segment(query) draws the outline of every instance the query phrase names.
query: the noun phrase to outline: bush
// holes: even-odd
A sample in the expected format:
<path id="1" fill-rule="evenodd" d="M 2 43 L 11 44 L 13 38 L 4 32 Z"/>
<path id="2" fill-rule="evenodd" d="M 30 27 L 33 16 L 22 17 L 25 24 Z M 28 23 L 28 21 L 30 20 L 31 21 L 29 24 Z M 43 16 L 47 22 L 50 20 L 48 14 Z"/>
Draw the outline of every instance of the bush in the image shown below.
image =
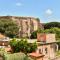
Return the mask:
<path id="1" fill-rule="evenodd" d="M 33 52 L 37 49 L 37 45 L 36 42 L 31 44 L 29 43 L 28 42 L 26 39 L 16 40 L 18 39 L 13 39 L 10 41 L 10 45 L 13 51 L 13 53 L 18 52 L 22 52 L 26 54 L 32 52 Z"/>
<path id="2" fill-rule="evenodd" d="M 33 31 L 35 32 L 32 32 L 30 38 L 32 39 L 36 39 L 37 37 L 37 31 Z"/>
<path id="3" fill-rule="evenodd" d="M 31 33 L 31 37 L 29 38 L 33 39 L 36 39 L 37 37 L 37 33 L 44 33 L 44 30 L 40 28 L 39 30 L 38 28 L 38 30 Z"/>
<path id="4" fill-rule="evenodd" d="M 16 21 L 15 23 L 12 19 L 6 19 L 2 18 L 1 20 L 0 18 L 0 33 L 1 33 L 11 38 L 16 37 L 18 36 L 19 28 L 17 24 L 16 25 Z"/>
<path id="5" fill-rule="evenodd" d="M 1 56 L 5 55 L 3 54 L 6 53 L 4 48 L 0 48 L 0 56 Z"/>
<path id="6" fill-rule="evenodd" d="M 16 53 L 16 47 L 18 42 L 14 37 L 12 40 L 11 39 L 9 43 L 12 49 L 13 54 L 15 51 Z M 17 47 L 17 49 L 18 49 L 18 48 Z"/>
<path id="7" fill-rule="evenodd" d="M 37 33 L 52 33 L 56 34 L 56 39 L 59 40 L 60 40 L 60 28 L 54 27 L 55 28 L 45 29 L 46 30 L 39 29 L 38 31 L 34 31 L 31 35 L 31 39 L 36 39 L 37 37 Z"/>
<path id="8" fill-rule="evenodd" d="M 0 56 L 3 56 L 4 55 L 4 51 L 0 51 Z"/>
<path id="9" fill-rule="evenodd" d="M 20 52 L 20 53 L 8 54 L 4 54 L 4 60 L 33 60 L 31 58 L 27 56 L 23 53 Z"/>
<path id="10" fill-rule="evenodd" d="M 54 27 L 56 28 L 46 29 L 43 31 L 46 33 L 52 33 L 56 34 L 56 39 L 60 39 L 60 28 L 58 28 Z"/>

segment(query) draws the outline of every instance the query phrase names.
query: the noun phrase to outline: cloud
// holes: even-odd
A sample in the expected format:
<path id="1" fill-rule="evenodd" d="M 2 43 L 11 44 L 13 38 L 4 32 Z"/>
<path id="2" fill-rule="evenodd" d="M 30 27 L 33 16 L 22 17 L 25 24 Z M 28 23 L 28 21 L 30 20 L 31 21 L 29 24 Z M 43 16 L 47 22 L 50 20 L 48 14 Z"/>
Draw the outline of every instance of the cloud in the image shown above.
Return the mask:
<path id="1" fill-rule="evenodd" d="M 18 3 L 20 2 L 16 3 L 16 6 L 22 6 L 22 3 Z"/>
<path id="2" fill-rule="evenodd" d="M 45 15 L 48 17 L 52 15 L 53 13 L 54 12 L 50 9 L 48 9 L 45 11 Z"/>

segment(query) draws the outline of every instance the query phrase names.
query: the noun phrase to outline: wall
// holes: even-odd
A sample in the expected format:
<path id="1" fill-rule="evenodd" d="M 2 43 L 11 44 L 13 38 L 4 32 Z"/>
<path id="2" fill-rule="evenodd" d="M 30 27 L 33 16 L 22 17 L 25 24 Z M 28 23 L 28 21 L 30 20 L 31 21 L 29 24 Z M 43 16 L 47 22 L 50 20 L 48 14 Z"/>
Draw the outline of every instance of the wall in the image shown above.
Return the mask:
<path id="1" fill-rule="evenodd" d="M 54 45 L 55 44 L 47 44 L 49 45 L 44 45 L 38 46 L 37 52 L 39 53 L 39 50 L 41 51 L 40 54 L 41 52 L 44 56 L 45 55 L 43 59 L 43 60 L 47 60 L 55 58 L 55 53 L 54 48 L 55 50 Z"/>
<path id="2" fill-rule="evenodd" d="M 0 19 L 11 19 L 16 22 L 19 27 L 19 35 L 18 33 L 19 37 L 27 37 L 28 36 L 29 37 L 33 31 L 39 30 L 37 29 L 40 28 L 40 20 L 37 20 L 37 18 L 31 17 L 24 17 L 12 16 L 0 16 Z"/>
<path id="3" fill-rule="evenodd" d="M 13 17 L 12 15 L 12 19 L 17 22 L 17 23 L 20 28 L 19 36 L 22 37 L 29 37 L 33 31 L 39 30 L 37 29 L 40 27 L 38 22 L 41 22 L 36 19 L 37 18 L 31 17 L 15 17 L 17 16 Z"/>
<path id="4" fill-rule="evenodd" d="M 56 34 L 51 34 L 41 33 L 37 33 L 37 41 L 49 43 L 54 42 L 56 42 L 55 35 Z"/>

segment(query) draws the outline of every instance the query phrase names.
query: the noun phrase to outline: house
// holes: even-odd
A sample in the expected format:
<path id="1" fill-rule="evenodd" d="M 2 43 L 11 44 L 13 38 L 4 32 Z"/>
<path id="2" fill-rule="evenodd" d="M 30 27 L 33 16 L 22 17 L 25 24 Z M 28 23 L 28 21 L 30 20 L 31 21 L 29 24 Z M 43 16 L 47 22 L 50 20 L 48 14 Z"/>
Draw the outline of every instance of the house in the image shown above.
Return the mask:
<path id="1" fill-rule="evenodd" d="M 45 60 L 54 59 L 55 57 L 55 53 L 57 46 L 56 45 L 55 34 L 48 34 L 42 33 L 44 34 L 38 33 L 37 35 L 37 47 L 36 51 L 29 54 L 30 57 L 37 60 Z M 2 43 L 2 46 L 6 46 L 10 45 L 8 43 L 8 41 L 1 40 L 0 43 Z M 33 40 L 28 40 L 29 43 L 32 43 L 36 41 L 35 39 L 35 41 Z M 8 52 L 10 50 L 10 46 L 9 48 L 7 46 L 7 48 L 6 48 Z M 5 43 L 6 41 L 7 45 Z"/>
<path id="2" fill-rule="evenodd" d="M 9 42 L 8 44 L 9 38 L 4 35 L 0 33 L 0 47 L 7 46 L 8 46 Z"/>
<path id="3" fill-rule="evenodd" d="M 37 52 L 44 55 L 44 56 L 43 60 L 45 60 L 54 59 L 55 57 L 55 53 L 57 46 L 56 45 L 55 34 L 48 34 L 42 33 L 44 34 L 38 33 L 37 36 L 37 41 L 38 47 L 37 48 Z"/>

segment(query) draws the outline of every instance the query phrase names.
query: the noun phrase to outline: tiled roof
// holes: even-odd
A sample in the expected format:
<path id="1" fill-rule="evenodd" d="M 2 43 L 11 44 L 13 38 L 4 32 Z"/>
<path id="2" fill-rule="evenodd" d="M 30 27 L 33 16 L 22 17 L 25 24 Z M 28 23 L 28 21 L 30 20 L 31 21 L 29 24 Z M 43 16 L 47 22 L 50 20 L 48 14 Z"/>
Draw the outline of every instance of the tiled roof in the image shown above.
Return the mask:
<path id="1" fill-rule="evenodd" d="M 29 56 L 36 57 L 36 58 L 39 57 L 43 57 L 45 55 L 35 52 L 33 52 L 29 54 Z"/>

